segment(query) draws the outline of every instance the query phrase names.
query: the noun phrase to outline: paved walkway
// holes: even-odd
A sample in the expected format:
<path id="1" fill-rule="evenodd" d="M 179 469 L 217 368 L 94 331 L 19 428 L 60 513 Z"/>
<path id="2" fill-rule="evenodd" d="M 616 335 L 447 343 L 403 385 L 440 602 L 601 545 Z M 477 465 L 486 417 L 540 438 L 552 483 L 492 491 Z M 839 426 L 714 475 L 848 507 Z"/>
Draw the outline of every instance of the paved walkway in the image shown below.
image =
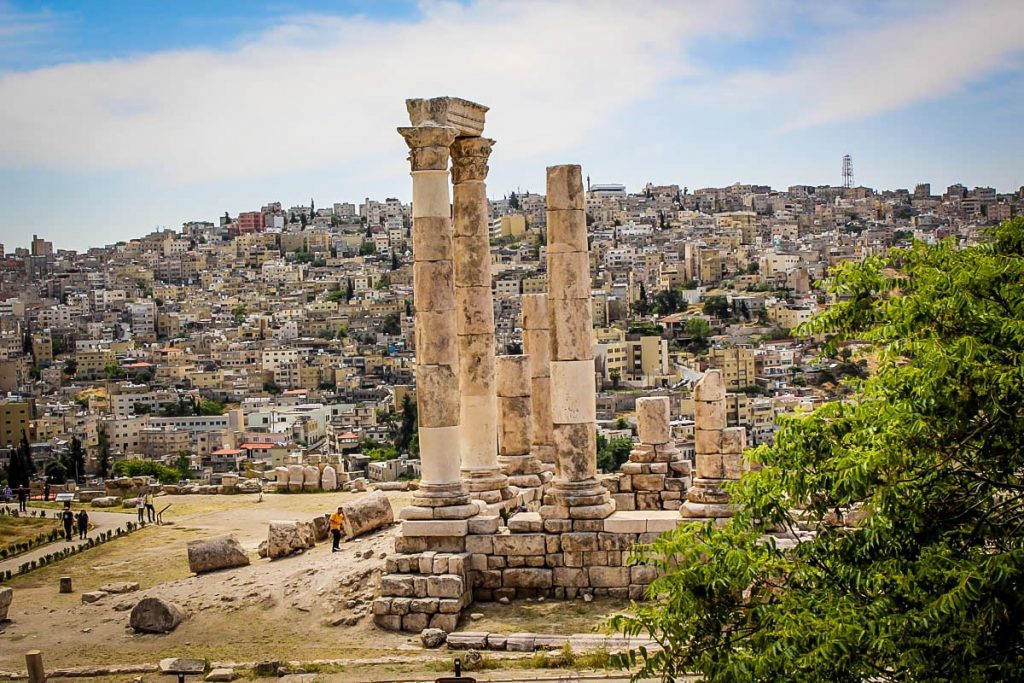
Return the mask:
<path id="1" fill-rule="evenodd" d="M 85 545 L 85 541 L 80 541 L 76 530 L 73 535 L 73 539 L 70 543 L 62 540 L 36 547 L 29 551 L 0 562 L 0 573 L 10 570 L 13 574 L 17 574 L 19 567 L 23 564 L 68 547 Z M 89 510 L 90 528 L 88 537 L 93 538 L 100 533 L 120 527 L 124 527 L 126 522 L 136 520 L 136 515 Z M 50 518 L 56 510 L 52 509 L 35 508 L 30 505 L 28 510 L 45 511 Z"/>

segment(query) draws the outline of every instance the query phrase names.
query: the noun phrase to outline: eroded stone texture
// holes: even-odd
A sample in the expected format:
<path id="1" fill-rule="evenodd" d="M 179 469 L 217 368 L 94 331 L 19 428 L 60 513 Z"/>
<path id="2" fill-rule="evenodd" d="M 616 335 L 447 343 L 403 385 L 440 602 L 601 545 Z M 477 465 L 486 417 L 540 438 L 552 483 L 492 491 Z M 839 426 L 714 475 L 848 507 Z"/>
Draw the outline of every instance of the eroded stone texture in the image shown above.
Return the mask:
<path id="1" fill-rule="evenodd" d="M 223 569 L 249 565 L 250 561 L 248 556 L 236 538 L 232 535 L 225 535 L 207 539 L 188 541 L 187 548 L 190 572 L 203 573 Z"/>
<path id="2" fill-rule="evenodd" d="M 552 466 L 556 463 L 553 449 L 550 392 L 550 333 L 548 313 L 548 302 L 546 294 L 527 294 L 522 296 L 523 351 L 530 359 L 532 415 L 531 425 L 532 437 L 532 453 L 541 462 Z"/>
<path id="3" fill-rule="evenodd" d="M 394 513 L 388 497 L 382 491 L 376 491 L 346 502 L 341 505 L 344 516 L 343 526 L 346 538 L 350 539 L 388 525 L 394 523 Z"/>
<path id="4" fill-rule="evenodd" d="M 723 487 L 726 482 L 737 480 L 741 476 L 742 452 L 745 446 L 745 430 L 741 428 L 726 428 L 725 412 L 725 389 L 720 370 L 714 369 L 708 371 L 694 387 L 695 419 L 695 478 L 680 509 L 680 514 L 687 518 L 724 518 L 732 515 L 728 494 Z"/>

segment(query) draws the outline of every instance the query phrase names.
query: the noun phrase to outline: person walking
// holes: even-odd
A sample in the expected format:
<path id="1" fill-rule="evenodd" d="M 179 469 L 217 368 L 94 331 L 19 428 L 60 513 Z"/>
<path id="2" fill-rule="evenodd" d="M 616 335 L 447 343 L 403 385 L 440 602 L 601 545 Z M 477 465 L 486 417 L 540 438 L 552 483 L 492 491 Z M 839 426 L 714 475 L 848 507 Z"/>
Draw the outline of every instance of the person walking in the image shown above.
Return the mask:
<path id="1" fill-rule="evenodd" d="M 74 520 L 74 514 L 68 506 L 62 511 L 62 521 L 65 534 L 65 542 L 72 542 L 72 535 Z"/>
<path id="2" fill-rule="evenodd" d="M 9 485 L 5 485 L 2 493 L 3 501 L 5 504 L 10 502 L 12 498 L 13 493 Z"/>
<path id="3" fill-rule="evenodd" d="M 144 515 L 145 511 L 145 497 L 141 493 L 136 499 L 136 507 L 138 519 L 139 524 L 145 521 Z"/>
<path id="4" fill-rule="evenodd" d="M 19 512 L 27 512 L 27 507 L 28 489 L 24 484 L 20 484 L 18 490 Z"/>
<path id="5" fill-rule="evenodd" d="M 344 513 L 339 505 L 336 512 L 330 515 L 329 522 L 329 526 L 332 537 L 332 552 L 338 552 L 340 549 L 339 545 L 341 540 L 342 531 L 341 531 L 344 518 Z"/>
<path id="6" fill-rule="evenodd" d="M 44 483 L 44 502 L 49 501 L 50 497 L 50 483 L 48 477 Z"/>
<path id="7" fill-rule="evenodd" d="M 153 492 L 147 488 L 144 500 L 145 500 L 145 507 L 148 521 L 152 523 L 156 521 L 156 517 Z"/>
<path id="8" fill-rule="evenodd" d="M 82 540 L 87 540 L 89 518 L 86 509 L 81 509 L 76 518 L 79 537 Z"/>

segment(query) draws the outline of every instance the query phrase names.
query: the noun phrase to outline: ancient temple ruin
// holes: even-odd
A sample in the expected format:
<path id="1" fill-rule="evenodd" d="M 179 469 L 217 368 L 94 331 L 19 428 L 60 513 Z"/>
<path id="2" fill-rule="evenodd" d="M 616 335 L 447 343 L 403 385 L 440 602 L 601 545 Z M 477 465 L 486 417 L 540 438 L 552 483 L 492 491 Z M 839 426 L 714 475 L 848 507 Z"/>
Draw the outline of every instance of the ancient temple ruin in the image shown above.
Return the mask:
<path id="1" fill-rule="evenodd" d="M 731 514 L 723 483 L 739 477 L 744 430 L 725 426 L 725 391 L 719 371 L 711 370 L 696 384 L 696 472 L 672 439 L 667 397 L 637 400 L 640 442 L 618 474 L 601 477 L 597 473 L 595 375 L 593 352 L 590 265 L 581 167 L 574 164 L 547 168 L 547 294 L 522 296 L 523 355 L 496 356 L 485 180 L 494 140 L 482 137 L 487 108 L 455 97 L 407 100 L 411 126 L 397 129 L 409 145 L 413 194 L 414 295 L 416 311 L 417 399 L 422 479 L 412 505 L 401 510 L 402 527 L 373 608 L 375 624 L 389 630 L 455 629 L 461 611 L 474 601 L 541 596 L 570 599 L 589 594 L 638 599 L 654 576 L 652 568 L 628 565 L 630 548 L 688 520 L 721 519 Z"/>

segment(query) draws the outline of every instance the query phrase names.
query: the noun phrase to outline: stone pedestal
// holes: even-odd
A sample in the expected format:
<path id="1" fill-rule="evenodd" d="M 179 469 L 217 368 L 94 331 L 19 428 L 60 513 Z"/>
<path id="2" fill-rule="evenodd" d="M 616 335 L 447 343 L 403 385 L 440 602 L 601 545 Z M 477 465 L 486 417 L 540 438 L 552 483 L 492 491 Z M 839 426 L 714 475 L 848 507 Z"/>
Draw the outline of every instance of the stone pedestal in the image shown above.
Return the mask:
<path id="1" fill-rule="evenodd" d="M 616 510 L 610 494 L 596 479 L 596 409 L 590 298 L 591 289 L 581 168 L 577 164 L 547 168 L 548 244 L 548 295 L 547 299 L 550 359 L 550 403 L 553 442 L 556 462 L 556 477 L 544 497 L 541 515 L 546 519 L 597 520 L 605 518 Z"/>
<path id="2" fill-rule="evenodd" d="M 459 377 L 461 477 L 471 497 L 489 503 L 497 503 L 510 498 L 506 477 L 499 467 L 497 456 L 497 408 L 494 382 L 495 342 L 489 237 L 489 219 L 485 180 L 493 141 L 483 137 L 459 137 L 451 146 L 454 195 L 453 226 L 456 326 L 459 356 Z"/>
<path id="3" fill-rule="evenodd" d="M 430 509 L 450 506 L 469 509 L 469 497 L 460 479 L 459 424 L 460 410 L 453 254 L 453 238 L 448 183 L 449 148 L 457 135 L 456 129 L 448 126 L 424 125 L 397 129 L 410 147 L 413 187 L 414 299 L 416 308 L 417 400 L 422 479 L 413 501 L 416 506 Z"/>
<path id="4" fill-rule="evenodd" d="M 686 518 L 701 519 L 730 517 L 733 513 L 724 484 L 740 479 L 742 453 L 745 446 L 745 431 L 742 427 L 726 428 L 725 388 L 720 369 L 712 369 L 695 385 L 693 394 L 695 409 L 695 460 L 696 474 L 686 500 L 680 508 L 680 514 Z"/>
<path id="5" fill-rule="evenodd" d="M 499 432 L 498 430 L 499 462 L 511 485 L 521 488 L 539 488 L 544 483 L 540 476 L 543 471 L 541 464 L 531 453 L 532 437 L 532 409 L 530 373 L 530 358 L 525 355 L 508 355 L 496 357 Z"/>
<path id="6" fill-rule="evenodd" d="M 529 356 L 532 405 L 532 453 L 542 463 L 554 470 L 555 460 L 552 431 L 550 392 L 550 340 L 548 314 L 548 300 L 546 294 L 524 294 L 521 299 L 522 309 L 523 351 Z"/>

